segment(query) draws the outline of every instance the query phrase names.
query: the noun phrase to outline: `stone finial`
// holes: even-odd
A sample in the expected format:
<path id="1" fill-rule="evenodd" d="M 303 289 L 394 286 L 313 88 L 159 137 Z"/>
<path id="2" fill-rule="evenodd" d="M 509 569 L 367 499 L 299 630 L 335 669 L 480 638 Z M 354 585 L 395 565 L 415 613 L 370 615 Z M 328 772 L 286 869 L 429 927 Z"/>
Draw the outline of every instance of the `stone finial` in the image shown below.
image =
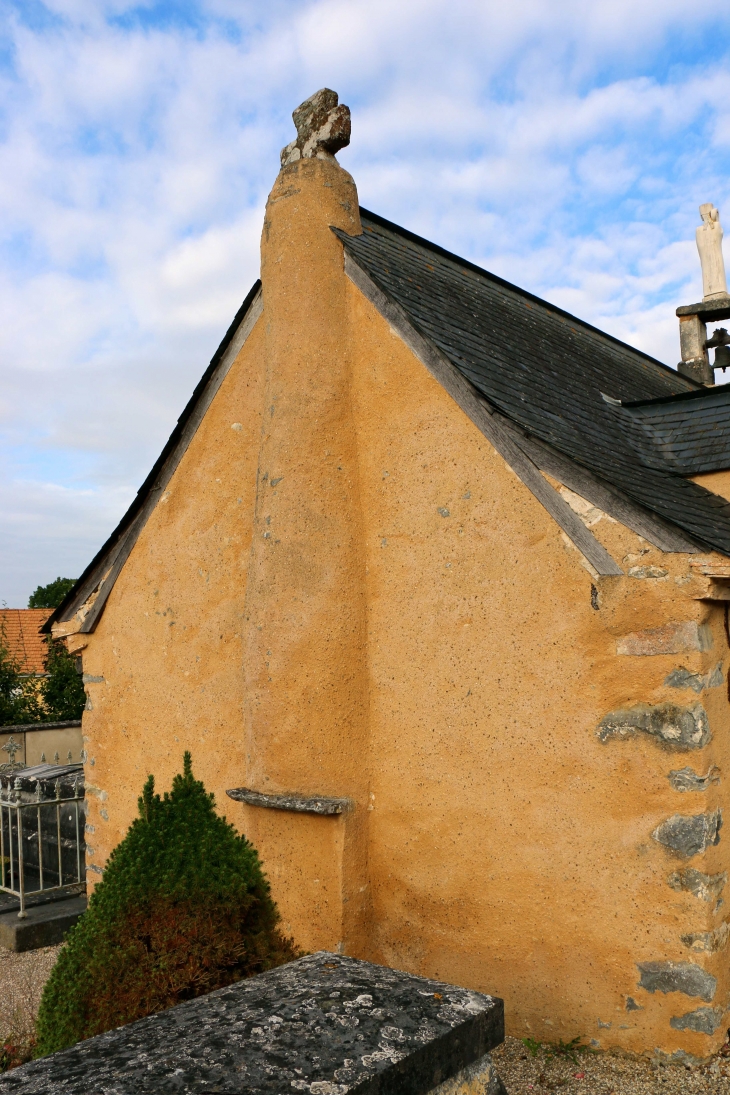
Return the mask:
<path id="1" fill-rule="evenodd" d="M 718 209 L 710 203 L 704 203 L 699 208 L 703 224 L 696 229 L 696 238 L 701 264 L 703 280 L 703 301 L 727 296 L 727 284 L 722 249 L 723 230 L 720 222 Z"/>
<path id="2" fill-rule="evenodd" d="M 281 165 L 284 166 L 303 158 L 333 159 L 336 152 L 350 143 L 351 125 L 350 109 L 345 105 L 338 105 L 338 94 L 330 89 L 323 88 L 304 101 L 292 114 L 298 137 L 281 151 Z"/>

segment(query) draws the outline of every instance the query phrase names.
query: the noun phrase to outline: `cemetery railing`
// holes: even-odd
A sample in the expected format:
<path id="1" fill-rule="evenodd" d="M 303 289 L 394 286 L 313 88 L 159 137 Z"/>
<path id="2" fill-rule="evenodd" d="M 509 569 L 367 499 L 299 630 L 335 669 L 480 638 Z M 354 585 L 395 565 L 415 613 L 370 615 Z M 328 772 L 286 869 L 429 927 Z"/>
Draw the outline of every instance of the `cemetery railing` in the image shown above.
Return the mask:
<path id="1" fill-rule="evenodd" d="M 43 764 L 32 768 L 0 773 L 0 892 L 12 895 L 20 901 L 19 918 L 27 917 L 26 899 L 56 898 L 85 891 L 84 802 L 83 768 L 80 764 L 58 765 Z"/>

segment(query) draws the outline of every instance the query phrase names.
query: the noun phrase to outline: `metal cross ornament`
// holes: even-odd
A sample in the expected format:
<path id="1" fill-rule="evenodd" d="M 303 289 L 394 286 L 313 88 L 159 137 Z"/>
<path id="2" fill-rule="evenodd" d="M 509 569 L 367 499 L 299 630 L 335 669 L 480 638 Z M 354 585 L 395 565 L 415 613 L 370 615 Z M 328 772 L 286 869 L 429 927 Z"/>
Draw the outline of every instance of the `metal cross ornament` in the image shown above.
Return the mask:
<path id="1" fill-rule="evenodd" d="M 15 758 L 16 753 L 22 749 L 22 745 L 14 740 L 12 734 L 6 743 L 1 749 L 9 755 L 10 761 L 9 767 L 11 771 L 17 767 L 21 767 L 21 765 L 16 765 Z"/>

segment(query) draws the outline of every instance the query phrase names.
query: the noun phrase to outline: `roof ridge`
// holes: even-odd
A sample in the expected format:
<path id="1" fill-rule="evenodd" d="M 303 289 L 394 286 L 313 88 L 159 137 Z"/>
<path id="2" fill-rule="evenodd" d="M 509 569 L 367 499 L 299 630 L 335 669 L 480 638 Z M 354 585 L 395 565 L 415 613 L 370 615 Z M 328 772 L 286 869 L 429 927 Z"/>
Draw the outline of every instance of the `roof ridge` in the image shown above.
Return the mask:
<path id="1" fill-rule="evenodd" d="M 650 399 L 630 401 L 621 401 L 621 405 L 626 408 L 648 407 L 661 404 L 679 402 L 690 400 L 705 400 L 710 403 L 715 397 L 730 396 L 730 383 L 711 387 L 703 387 L 699 390 L 679 393 L 673 395 L 657 397 Z"/>

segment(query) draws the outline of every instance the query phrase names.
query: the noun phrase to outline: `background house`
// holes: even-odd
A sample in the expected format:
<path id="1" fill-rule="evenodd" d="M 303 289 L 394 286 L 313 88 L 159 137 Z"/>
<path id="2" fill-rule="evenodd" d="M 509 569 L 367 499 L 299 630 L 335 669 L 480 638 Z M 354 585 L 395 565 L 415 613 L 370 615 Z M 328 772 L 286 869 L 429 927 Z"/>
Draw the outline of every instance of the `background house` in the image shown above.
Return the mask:
<path id="1" fill-rule="evenodd" d="M 44 637 L 39 630 L 51 614 L 51 609 L 22 609 L 0 608 L 0 640 L 5 646 L 12 660 L 20 667 L 23 672 L 41 678 L 45 673 L 45 662 L 47 647 Z"/>
<path id="2" fill-rule="evenodd" d="M 6 725 L 0 726 L 0 766 L 13 762 L 24 765 L 39 764 L 44 756 L 50 763 L 56 754 L 62 761 L 66 760 L 70 751 L 75 762 L 79 760 L 83 749 L 79 718 L 69 719 L 47 712 L 40 701 L 37 712 L 38 723 L 29 722 L 27 717 L 21 725 L 12 720 Z M 51 609 L 41 608 L 19 609 L 1 608 L 0 613 L 0 640 L 12 664 L 19 669 L 21 678 L 27 683 L 36 682 L 40 700 L 41 683 L 47 678 L 46 660 L 48 653 L 47 639 L 40 630 L 51 615 Z"/>

